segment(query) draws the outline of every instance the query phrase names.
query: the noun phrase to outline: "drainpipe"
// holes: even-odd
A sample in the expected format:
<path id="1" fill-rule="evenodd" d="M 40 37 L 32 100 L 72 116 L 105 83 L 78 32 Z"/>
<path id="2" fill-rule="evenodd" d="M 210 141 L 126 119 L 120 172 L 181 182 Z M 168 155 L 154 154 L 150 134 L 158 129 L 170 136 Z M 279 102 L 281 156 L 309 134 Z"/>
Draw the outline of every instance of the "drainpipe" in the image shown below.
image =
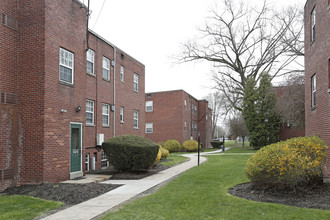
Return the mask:
<path id="1" fill-rule="evenodd" d="M 113 63 L 114 68 L 113 85 L 113 104 L 114 108 L 113 115 L 113 137 L 115 137 L 115 130 L 116 126 L 115 128 L 116 115 L 115 112 L 116 114 L 116 91 L 115 87 L 116 77 L 116 48 L 117 47 L 113 46 L 114 50 L 114 65 Z"/>

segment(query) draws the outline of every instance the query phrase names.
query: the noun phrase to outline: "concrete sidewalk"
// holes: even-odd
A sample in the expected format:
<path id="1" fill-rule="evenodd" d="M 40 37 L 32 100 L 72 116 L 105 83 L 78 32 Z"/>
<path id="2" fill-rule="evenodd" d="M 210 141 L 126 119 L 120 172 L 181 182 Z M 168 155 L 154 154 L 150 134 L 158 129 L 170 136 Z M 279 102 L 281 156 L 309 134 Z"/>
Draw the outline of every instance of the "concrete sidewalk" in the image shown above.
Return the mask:
<path id="1" fill-rule="evenodd" d="M 173 178 L 177 176 L 183 172 L 197 165 L 198 158 L 196 154 L 185 154 L 181 155 L 190 158 L 190 160 L 186 162 L 165 170 L 151 176 L 138 180 L 108 180 L 99 184 L 124 184 L 124 185 L 106 193 L 102 195 L 84 202 L 60 211 L 42 219 L 53 220 L 60 220 L 67 219 L 84 220 L 96 218 L 109 210 L 123 203 L 152 188 Z M 211 152 L 201 153 L 201 156 L 220 152 L 220 150 Z M 206 161 L 206 157 L 200 157 L 200 164 Z"/>

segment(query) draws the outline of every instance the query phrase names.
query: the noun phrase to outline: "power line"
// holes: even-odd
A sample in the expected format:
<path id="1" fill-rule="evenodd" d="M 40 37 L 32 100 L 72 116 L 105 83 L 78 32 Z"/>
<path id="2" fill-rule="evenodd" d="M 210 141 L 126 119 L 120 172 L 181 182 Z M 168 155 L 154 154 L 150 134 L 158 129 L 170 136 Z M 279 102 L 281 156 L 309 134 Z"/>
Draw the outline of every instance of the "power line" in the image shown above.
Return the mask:
<path id="1" fill-rule="evenodd" d="M 103 0 L 103 2 L 100 10 L 97 17 L 95 22 L 93 26 L 93 30 L 95 26 L 96 25 L 101 13 L 103 9 L 105 4 L 105 0 Z"/>

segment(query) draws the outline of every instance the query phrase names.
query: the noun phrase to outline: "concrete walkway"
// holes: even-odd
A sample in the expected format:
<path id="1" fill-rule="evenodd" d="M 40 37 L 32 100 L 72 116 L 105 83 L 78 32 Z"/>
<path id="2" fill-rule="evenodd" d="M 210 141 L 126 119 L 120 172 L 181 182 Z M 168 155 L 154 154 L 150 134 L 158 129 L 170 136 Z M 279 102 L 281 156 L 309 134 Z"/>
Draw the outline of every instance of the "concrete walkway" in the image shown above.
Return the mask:
<path id="1" fill-rule="evenodd" d="M 152 188 L 173 178 L 177 176 L 183 172 L 197 165 L 198 158 L 196 154 L 185 154 L 181 155 L 190 158 L 190 160 L 186 162 L 165 170 L 151 176 L 138 180 L 108 180 L 99 184 L 124 184 L 124 185 L 106 193 L 97 197 L 76 205 L 60 211 L 44 218 L 48 220 L 60 220 L 67 219 L 84 220 L 91 219 L 95 218 L 127 201 Z M 221 150 L 211 152 L 201 153 L 201 156 L 221 152 Z M 200 164 L 206 161 L 206 157 L 200 157 Z"/>

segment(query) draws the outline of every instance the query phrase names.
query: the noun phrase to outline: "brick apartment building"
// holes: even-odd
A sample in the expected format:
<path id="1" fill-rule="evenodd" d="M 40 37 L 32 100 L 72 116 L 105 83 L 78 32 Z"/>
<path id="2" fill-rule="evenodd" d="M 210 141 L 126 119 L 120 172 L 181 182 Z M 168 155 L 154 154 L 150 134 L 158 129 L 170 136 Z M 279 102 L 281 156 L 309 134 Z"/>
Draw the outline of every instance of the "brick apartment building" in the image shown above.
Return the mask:
<path id="1" fill-rule="evenodd" d="M 81 176 L 92 167 L 91 158 L 96 158 L 96 170 L 108 164 L 105 157 L 97 147 L 101 142 L 116 135 L 129 134 L 144 136 L 145 82 L 145 69 L 144 65 L 87 28 L 87 7 L 77 0 L 62 0 L 52 1 L 38 0 L 30 1 L 8 0 L 0 0 L 0 9 L 0 117 L 0 192 L 13 185 L 49 182 L 57 182 Z"/>
<path id="2" fill-rule="evenodd" d="M 329 147 L 330 145 L 330 38 L 330 30 L 329 26 L 330 22 L 330 0 L 307 0 L 304 11 L 305 47 L 305 98 L 306 134 L 307 136 L 316 135 L 321 137 Z M 328 148 L 328 153 L 324 171 L 325 181 L 330 182 L 330 148 Z"/>
<path id="3" fill-rule="evenodd" d="M 210 145 L 212 129 L 211 128 L 211 110 L 208 106 L 208 102 L 205 100 L 198 100 L 182 90 L 176 90 L 174 91 L 170 91 L 150 93 L 146 93 L 146 109 L 145 120 L 146 124 L 145 133 L 146 131 L 145 137 L 150 139 L 155 142 L 163 142 L 170 139 L 174 139 L 178 141 L 182 144 L 183 142 L 192 138 L 197 141 L 198 137 L 198 131 L 200 134 L 200 139 L 203 147 L 207 147 Z"/>

